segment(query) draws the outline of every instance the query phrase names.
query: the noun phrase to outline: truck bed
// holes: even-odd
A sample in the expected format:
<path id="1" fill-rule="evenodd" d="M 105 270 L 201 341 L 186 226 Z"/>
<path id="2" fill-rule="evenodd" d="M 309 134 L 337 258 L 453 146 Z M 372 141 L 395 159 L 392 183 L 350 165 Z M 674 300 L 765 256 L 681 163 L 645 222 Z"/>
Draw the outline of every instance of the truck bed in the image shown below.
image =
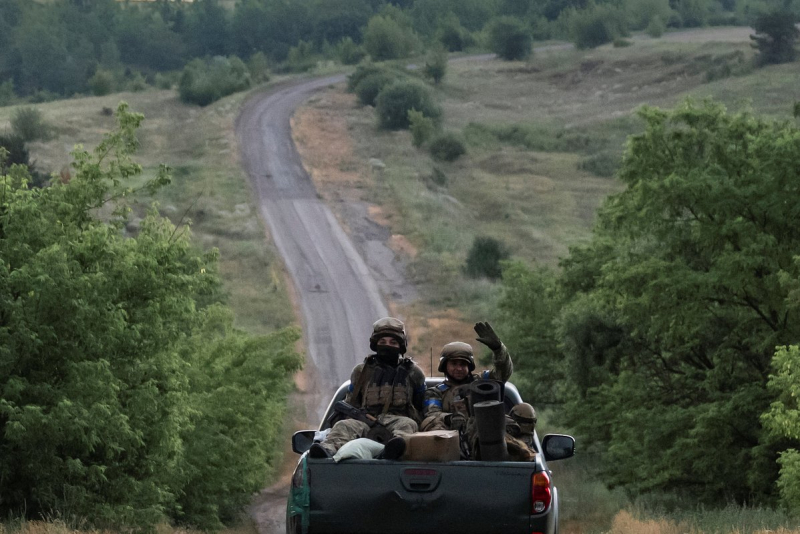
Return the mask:
<path id="1" fill-rule="evenodd" d="M 308 459 L 306 475 L 310 484 L 308 533 L 345 534 L 375 533 L 398 534 L 442 534 L 447 532 L 470 534 L 553 532 L 553 506 L 543 514 L 531 516 L 531 476 L 542 469 L 540 462 L 485 462 L 463 461 L 444 463 L 422 463 L 368 460 L 352 460 L 338 464 L 328 459 Z M 447 526 L 441 524 L 442 518 L 447 518 Z"/>

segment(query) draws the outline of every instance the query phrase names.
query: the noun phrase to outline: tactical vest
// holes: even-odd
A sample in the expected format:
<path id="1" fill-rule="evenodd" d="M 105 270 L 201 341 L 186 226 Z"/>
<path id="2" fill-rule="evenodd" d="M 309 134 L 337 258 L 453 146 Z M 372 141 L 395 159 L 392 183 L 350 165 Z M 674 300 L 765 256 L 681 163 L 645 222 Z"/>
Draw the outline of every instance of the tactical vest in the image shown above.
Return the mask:
<path id="1" fill-rule="evenodd" d="M 418 415 L 412 401 L 414 387 L 411 381 L 411 371 L 414 365 L 412 360 L 408 358 L 400 358 L 398 365 L 395 367 L 379 363 L 374 356 L 370 356 L 365 359 L 363 367 L 352 392 L 352 399 L 368 412 L 373 415 L 386 414 L 400 415 L 416 419 Z"/>

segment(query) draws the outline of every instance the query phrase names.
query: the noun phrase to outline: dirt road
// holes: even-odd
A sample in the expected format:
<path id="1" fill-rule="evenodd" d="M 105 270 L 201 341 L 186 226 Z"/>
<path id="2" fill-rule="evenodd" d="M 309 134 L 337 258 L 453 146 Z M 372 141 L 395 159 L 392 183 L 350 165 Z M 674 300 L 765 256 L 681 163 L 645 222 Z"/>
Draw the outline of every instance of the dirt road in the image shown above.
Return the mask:
<path id="1" fill-rule="evenodd" d="M 384 270 L 377 264 L 385 254 L 370 254 L 373 265 L 368 266 L 327 206 L 321 201 L 302 163 L 291 138 L 290 119 L 295 109 L 317 90 L 344 80 L 344 75 L 299 82 L 253 96 L 244 106 L 236 124 L 236 128 L 243 164 L 250 178 L 261 214 L 292 277 L 302 315 L 304 338 L 308 359 L 303 379 L 311 382 L 301 385 L 307 394 L 301 395 L 306 419 L 315 426 L 323 414 L 331 391 L 348 378 L 354 365 L 365 357 L 372 323 L 378 318 L 388 315 L 374 275 Z M 249 510 L 255 520 L 260 534 L 280 533 L 285 530 L 284 513 L 287 485 L 284 479 L 258 496 Z"/>

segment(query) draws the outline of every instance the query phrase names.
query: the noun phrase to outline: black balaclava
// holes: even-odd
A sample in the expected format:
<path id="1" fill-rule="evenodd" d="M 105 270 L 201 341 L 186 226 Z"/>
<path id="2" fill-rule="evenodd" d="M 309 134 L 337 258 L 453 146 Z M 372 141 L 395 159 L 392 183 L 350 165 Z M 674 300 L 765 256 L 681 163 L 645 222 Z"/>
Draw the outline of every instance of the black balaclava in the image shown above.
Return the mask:
<path id="1" fill-rule="evenodd" d="M 399 357 L 402 349 L 399 347 L 395 347 L 388 345 L 378 345 L 376 348 L 376 358 L 382 363 L 394 366 L 398 365 Z"/>

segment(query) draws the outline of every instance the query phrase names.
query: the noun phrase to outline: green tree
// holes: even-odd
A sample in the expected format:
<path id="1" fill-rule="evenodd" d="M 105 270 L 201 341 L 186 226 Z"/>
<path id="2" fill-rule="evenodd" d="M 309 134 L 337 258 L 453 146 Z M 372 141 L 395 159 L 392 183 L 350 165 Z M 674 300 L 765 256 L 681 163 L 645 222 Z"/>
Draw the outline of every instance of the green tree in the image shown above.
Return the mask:
<path id="1" fill-rule="evenodd" d="M 503 59 L 508 60 L 518 60 L 527 58 L 532 53 L 532 36 L 529 27 L 522 22 L 512 17 L 501 17 L 494 20 L 488 25 L 489 41 L 489 49 Z"/>
<path id="2" fill-rule="evenodd" d="M 769 377 L 768 388 L 775 398 L 769 409 L 760 419 L 767 430 L 778 439 L 791 441 L 792 447 L 782 451 L 779 458 L 780 472 L 778 487 L 785 506 L 794 514 L 800 513 L 800 453 L 797 448 L 800 443 L 800 407 L 797 402 L 800 397 L 800 347 L 794 345 L 777 347 L 772 363 L 773 374 Z"/>
<path id="3" fill-rule="evenodd" d="M 107 135 L 92 153 L 75 149 L 72 180 L 41 189 L 29 188 L 26 168 L 14 165 L 0 177 L 0 472 L 0 513 L 35 518 L 52 514 L 70 521 L 89 520 L 91 526 L 151 528 L 169 518 L 212 530 L 257 488 L 270 468 L 277 433 L 274 420 L 299 359 L 292 349 L 298 333 L 287 330 L 257 341 L 231 328 L 231 314 L 218 303 L 206 308 L 199 303 L 218 300 L 217 251 L 201 254 L 191 245 L 189 232 L 178 230 L 152 208 L 135 238 L 122 235 L 129 209 L 126 200 L 136 193 L 128 182 L 142 175 L 142 168 L 130 158 L 137 145 L 135 133 L 143 117 L 120 105 L 117 112 L 118 129 Z M 168 170 L 164 166 L 141 188 L 150 193 L 169 182 Z"/>
<path id="4" fill-rule="evenodd" d="M 380 61 L 403 58 L 410 56 L 414 50 L 417 40 L 410 27 L 405 26 L 388 16 L 378 15 L 369 20 L 363 35 L 363 47 L 373 60 Z"/>
<path id="5" fill-rule="evenodd" d="M 376 100 L 376 113 L 381 127 L 388 129 L 401 129 L 409 127 L 409 119 L 408 114 L 410 110 L 417 110 L 433 120 L 438 120 L 442 113 L 441 109 L 434 101 L 429 89 L 421 83 L 409 80 L 400 80 L 384 88 L 379 94 Z"/>
<path id="6" fill-rule="evenodd" d="M 627 35 L 626 17 L 624 12 L 620 8 L 610 4 L 596 4 L 592 2 L 584 9 L 570 11 L 567 19 L 571 36 L 578 49 L 593 48 L 611 42 L 620 37 Z"/>
<path id="7" fill-rule="evenodd" d="M 500 278 L 502 271 L 501 262 L 509 258 L 510 253 L 505 245 L 500 241 L 494 238 L 486 236 L 476 236 L 467 256 L 464 269 L 467 275 L 473 277 L 485 277 L 491 279 L 496 279 Z"/>
<path id="8" fill-rule="evenodd" d="M 753 42 L 752 46 L 759 50 L 758 62 L 762 65 L 790 62 L 796 58 L 796 43 L 800 35 L 800 31 L 796 26 L 797 18 L 791 11 L 779 10 L 760 15 L 753 23 L 753 27 L 756 33 L 750 37 Z"/>
<path id="9" fill-rule="evenodd" d="M 442 81 L 446 73 L 448 58 L 446 50 L 441 46 L 435 46 L 429 53 L 423 68 L 423 74 L 432 80 L 437 85 Z"/>
<path id="10" fill-rule="evenodd" d="M 576 400 L 567 410 L 580 432 L 604 450 L 604 477 L 611 485 L 622 485 L 635 492 L 657 490 L 688 491 L 705 502 L 769 501 L 777 474 L 775 443 L 757 423 L 771 401 L 766 386 L 774 347 L 796 342 L 800 335 L 797 306 L 788 304 L 784 277 L 797 277 L 800 269 L 793 259 L 800 247 L 800 212 L 788 199 L 800 186 L 800 174 L 793 162 L 800 158 L 800 131 L 790 123 L 764 121 L 747 113 L 729 114 L 720 104 L 687 102 L 670 112 L 645 107 L 639 114 L 646 123 L 645 133 L 631 138 L 618 176 L 627 188 L 603 204 L 591 244 L 573 249 L 564 264 L 560 284 L 567 300 L 559 325 Z M 754 466 L 745 473 L 739 467 L 745 464 Z"/>
<path id="11" fill-rule="evenodd" d="M 421 112 L 413 109 L 408 111 L 409 127 L 412 137 L 412 142 L 413 146 L 418 148 L 425 144 L 436 132 L 437 126 L 435 121 L 429 117 L 427 117 Z"/>

